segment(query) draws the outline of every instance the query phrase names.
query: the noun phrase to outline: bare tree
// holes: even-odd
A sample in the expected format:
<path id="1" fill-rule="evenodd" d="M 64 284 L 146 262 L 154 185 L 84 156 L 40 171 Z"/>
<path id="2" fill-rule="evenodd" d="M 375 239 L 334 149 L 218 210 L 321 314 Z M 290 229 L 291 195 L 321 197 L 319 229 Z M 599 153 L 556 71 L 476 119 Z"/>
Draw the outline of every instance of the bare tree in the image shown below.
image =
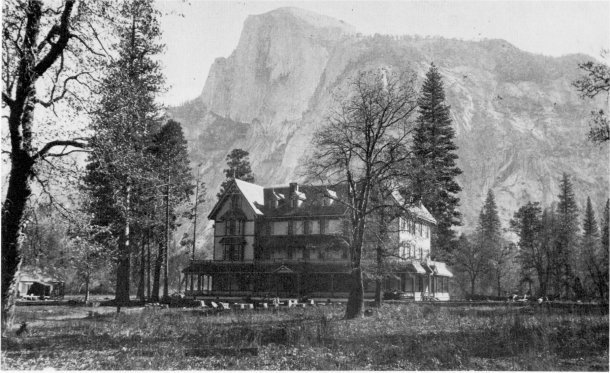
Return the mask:
<path id="1" fill-rule="evenodd" d="M 350 248 L 351 282 L 345 317 L 349 319 L 359 317 L 363 314 L 364 302 L 363 298 L 364 294 L 361 263 L 367 218 L 377 210 L 386 207 L 370 203 L 374 188 L 391 188 L 405 172 L 405 164 L 409 156 L 406 143 L 409 139 L 413 126 L 411 118 L 417 106 L 413 77 L 405 74 L 400 76 L 381 70 L 359 73 L 349 86 L 349 92 L 342 96 L 338 96 L 338 106 L 328 117 L 326 125 L 315 133 L 312 141 L 315 150 L 312 156 L 307 162 L 307 173 L 313 179 L 328 183 L 340 183 L 345 185 L 346 192 L 339 202 L 345 205 L 349 211 L 350 231 L 348 239 Z"/>
<path id="2" fill-rule="evenodd" d="M 50 140 L 41 138 L 41 129 L 35 127 L 35 114 L 38 105 L 56 112 L 57 106 L 63 103 L 86 105 L 82 92 L 88 90 L 95 82 L 94 59 L 105 57 L 106 53 L 97 29 L 99 17 L 108 18 L 112 9 L 105 1 L 87 3 L 74 0 L 65 0 L 60 3 L 46 3 L 41 0 L 18 1 L 6 0 L 3 5 L 2 71 L 3 89 L 2 93 L 3 117 L 7 122 L 10 140 L 10 171 L 6 196 L 2 206 L 2 332 L 5 333 L 12 320 L 14 297 L 14 281 L 21 262 L 18 242 L 26 204 L 32 192 L 31 181 L 36 176 L 35 165 L 50 158 L 64 156 L 83 149 L 87 144 L 83 139 L 58 137 Z"/>
<path id="3" fill-rule="evenodd" d="M 463 233 L 458 240 L 458 246 L 456 251 L 454 260 L 456 264 L 463 272 L 467 274 L 470 284 L 470 295 L 473 295 L 475 292 L 477 280 L 488 271 L 489 265 L 489 251 L 487 250 L 479 244 L 478 239 L 475 239 L 475 242 L 470 242 L 466 236 Z"/>

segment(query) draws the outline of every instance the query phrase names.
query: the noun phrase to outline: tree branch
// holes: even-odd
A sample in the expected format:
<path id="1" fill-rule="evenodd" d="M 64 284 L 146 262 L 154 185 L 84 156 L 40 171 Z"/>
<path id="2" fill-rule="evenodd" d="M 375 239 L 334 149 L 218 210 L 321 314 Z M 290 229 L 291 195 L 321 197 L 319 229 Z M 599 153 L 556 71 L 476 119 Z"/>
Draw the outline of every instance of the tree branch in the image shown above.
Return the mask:
<path id="1" fill-rule="evenodd" d="M 6 103 L 9 108 L 12 108 L 13 103 L 14 103 L 13 99 L 11 99 L 4 91 L 2 94 L 2 98 L 5 103 Z"/>
<path id="2" fill-rule="evenodd" d="M 66 0 L 64 8 L 61 17 L 61 21 L 58 30 L 59 38 L 55 44 L 54 43 L 49 51 L 36 65 L 33 70 L 38 76 L 42 76 L 54 63 L 67 45 L 70 38 L 70 34 L 69 30 L 70 24 L 70 16 L 76 0 Z"/>
<path id="3" fill-rule="evenodd" d="M 70 153 L 56 153 L 52 155 L 48 154 L 51 149 L 56 146 L 62 146 L 66 147 L 70 146 L 83 149 L 89 145 L 86 143 L 80 142 L 76 140 L 55 140 L 50 142 L 43 146 L 43 148 L 34 155 L 33 158 L 34 161 L 43 158 L 48 155 L 53 156 L 61 156 L 66 155 Z"/>

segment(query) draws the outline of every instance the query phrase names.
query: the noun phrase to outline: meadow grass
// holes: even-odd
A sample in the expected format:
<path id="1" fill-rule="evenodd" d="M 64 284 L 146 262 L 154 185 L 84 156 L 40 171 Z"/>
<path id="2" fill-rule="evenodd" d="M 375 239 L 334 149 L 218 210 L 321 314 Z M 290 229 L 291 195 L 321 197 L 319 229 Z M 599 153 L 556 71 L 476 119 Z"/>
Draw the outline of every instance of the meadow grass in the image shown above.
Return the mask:
<path id="1" fill-rule="evenodd" d="M 512 307 L 443 307 L 419 304 L 383 305 L 370 316 L 356 320 L 342 320 L 344 309 L 336 306 L 272 311 L 231 311 L 215 315 L 206 315 L 199 309 L 146 309 L 116 314 L 107 309 L 107 313 L 89 313 L 83 308 L 59 307 L 51 312 L 41 307 L 19 307 L 16 320 L 29 322 L 29 333 L 18 337 L 13 333 L 2 340 L 2 369 L 41 369 L 48 367 L 63 369 L 194 369 L 368 370 L 589 370 L 608 371 L 608 312 L 588 313 L 534 306 Z"/>

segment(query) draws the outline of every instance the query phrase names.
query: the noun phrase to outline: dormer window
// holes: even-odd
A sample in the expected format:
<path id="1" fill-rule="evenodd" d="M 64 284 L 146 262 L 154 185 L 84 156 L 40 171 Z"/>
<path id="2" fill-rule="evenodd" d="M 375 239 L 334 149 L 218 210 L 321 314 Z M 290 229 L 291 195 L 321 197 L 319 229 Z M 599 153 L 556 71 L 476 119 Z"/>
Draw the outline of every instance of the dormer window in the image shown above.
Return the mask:
<path id="1" fill-rule="evenodd" d="M 331 206 L 336 198 L 337 198 L 337 196 L 336 192 L 327 189 L 323 198 L 323 206 Z"/>

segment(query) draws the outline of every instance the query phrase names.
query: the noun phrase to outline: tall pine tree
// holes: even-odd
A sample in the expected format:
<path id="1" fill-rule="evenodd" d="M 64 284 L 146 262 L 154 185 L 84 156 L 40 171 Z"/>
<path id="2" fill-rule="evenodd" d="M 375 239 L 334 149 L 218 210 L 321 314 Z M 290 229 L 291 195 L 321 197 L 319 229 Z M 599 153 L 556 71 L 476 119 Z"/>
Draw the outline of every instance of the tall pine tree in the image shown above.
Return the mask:
<path id="1" fill-rule="evenodd" d="M 221 198 L 231 181 L 236 178 L 248 182 L 253 183 L 255 179 L 251 169 L 249 158 L 249 152 L 242 149 L 233 149 L 226 157 L 227 164 L 228 168 L 223 170 L 225 174 L 226 180 L 221 185 L 220 191 L 217 195 L 218 198 Z"/>
<path id="2" fill-rule="evenodd" d="M 152 300 L 159 301 L 159 296 L 161 270 L 165 263 L 168 263 L 169 247 L 168 243 L 170 234 L 175 228 L 176 214 L 176 207 L 181 203 L 187 202 L 194 189 L 193 180 L 189 162 L 187 144 L 180 123 L 170 119 L 153 138 L 153 143 L 150 150 L 156 161 L 156 169 L 160 180 L 165 185 L 162 189 L 164 196 L 164 225 L 164 236 L 159 243 L 159 251 L 155 263 L 152 296 Z M 165 271 L 163 291 L 163 296 L 168 297 L 168 284 L 167 267 L 164 267 Z"/>
<path id="3" fill-rule="evenodd" d="M 445 102 L 445 94 L 441 76 L 435 65 L 431 64 L 421 91 L 421 95 L 418 100 L 419 114 L 413 140 L 413 173 L 412 192 L 415 198 L 419 198 L 437 220 L 438 224 L 432 235 L 432 247 L 437 251 L 435 255 L 441 259 L 447 260 L 452 250 L 455 232 L 450 228 L 455 225 L 461 225 L 461 214 L 457 209 L 459 202 L 457 195 L 462 189 L 454 179 L 463 172 L 456 165 L 457 153 L 457 147 L 454 143 L 455 132 L 452 126 L 449 107 Z"/>
<path id="4" fill-rule="evenodd" d="M 604 283 L 606 288 L 606 296 L 603 298 L 605 302 L 608 302 L 609 269 L 610 235 L 609 229 L 610 227 L 610 199 L 608 199 L 604 208 L 603 213 L 601 227 L 601 262 L 600 260 L 602 274 Z"/>
<path id="5" fill-rule="evenodd" d="M 94 133 L 90 143 L 92 151 L 89 162 L 85 185 L 92 202 L 91 209 L 96 218 L 93 224 L 111 227 L 114 236 L 118 238 L 117 261 L 116 302 L 120 304 L 129 301 L 130 288 L 130 257 L 132 253 L 132 232 L 130 227 L 135 218 L 136 204 L 142 201 L 142 190 L 146 190 L 154 176 L 149 175 L 151 167 L 145 153 L 160 125 L 159 106 L 154 102 L 164 83 L 159 64 L 154 57 L 164 49 L 159 42 L 161 33 L 157 19 L 159 12 L 154 9 L 152 0 L 123 1 L 120 11 L 121 18 L 116 25 L 119 41 L 117 48 L 118 56 L 109 63 L 107 76 L 101 83 L 101 98 L 98 109 L 94 115 L 92 126 Z"/>
<path id="6" fill-rule="evenodd" d="M 572 184 L 568 175 L 564 173 L 560 182 L 560 193 L 558 196 L 559 201 L 557 205 L 557 238 L 555 244 L 555 259 L 554 268 L 556 291 L 565 297 L 570 296 L 575 292 L 580 292 L 579 283 L 574 276 L 574 269 L 572 264 L 576 259 L 578 244 L 579 225 L 578 220 L 578 208 L 576 202 Z"/>
<path id="7" fill-rule="evenodd" d="M 602 259 L 603 261 L 603 255 L 601 246 L 599 230 L 597 222 L 590 198 L 588 196 L 583 222 L 583 233 L 581 241 L 581 251 L 579 257 L 580 271 L 579 275 L 583 277 L 583 282 L 591 292 L 596 291 L 600 298 L 603 299 L 607 293 L 607 284 L 604 277 Z"/>
<path id="8" fill-rule="evenodd" d="M 487 274 L 494 276 L 502 268 L 495 268 L 500 263 L 495 263 L 494 259 L 499 257 L 502 247 L 502 238 L 501 223 L 499 217 L 494 195 L 491 189 L 489 190 L 486 199 L 479 216 L 479 220 L 476 232 L 477 247 L 484 253 L 484 256 L 489 260 L 486 266 L 487 270 Z"/>

